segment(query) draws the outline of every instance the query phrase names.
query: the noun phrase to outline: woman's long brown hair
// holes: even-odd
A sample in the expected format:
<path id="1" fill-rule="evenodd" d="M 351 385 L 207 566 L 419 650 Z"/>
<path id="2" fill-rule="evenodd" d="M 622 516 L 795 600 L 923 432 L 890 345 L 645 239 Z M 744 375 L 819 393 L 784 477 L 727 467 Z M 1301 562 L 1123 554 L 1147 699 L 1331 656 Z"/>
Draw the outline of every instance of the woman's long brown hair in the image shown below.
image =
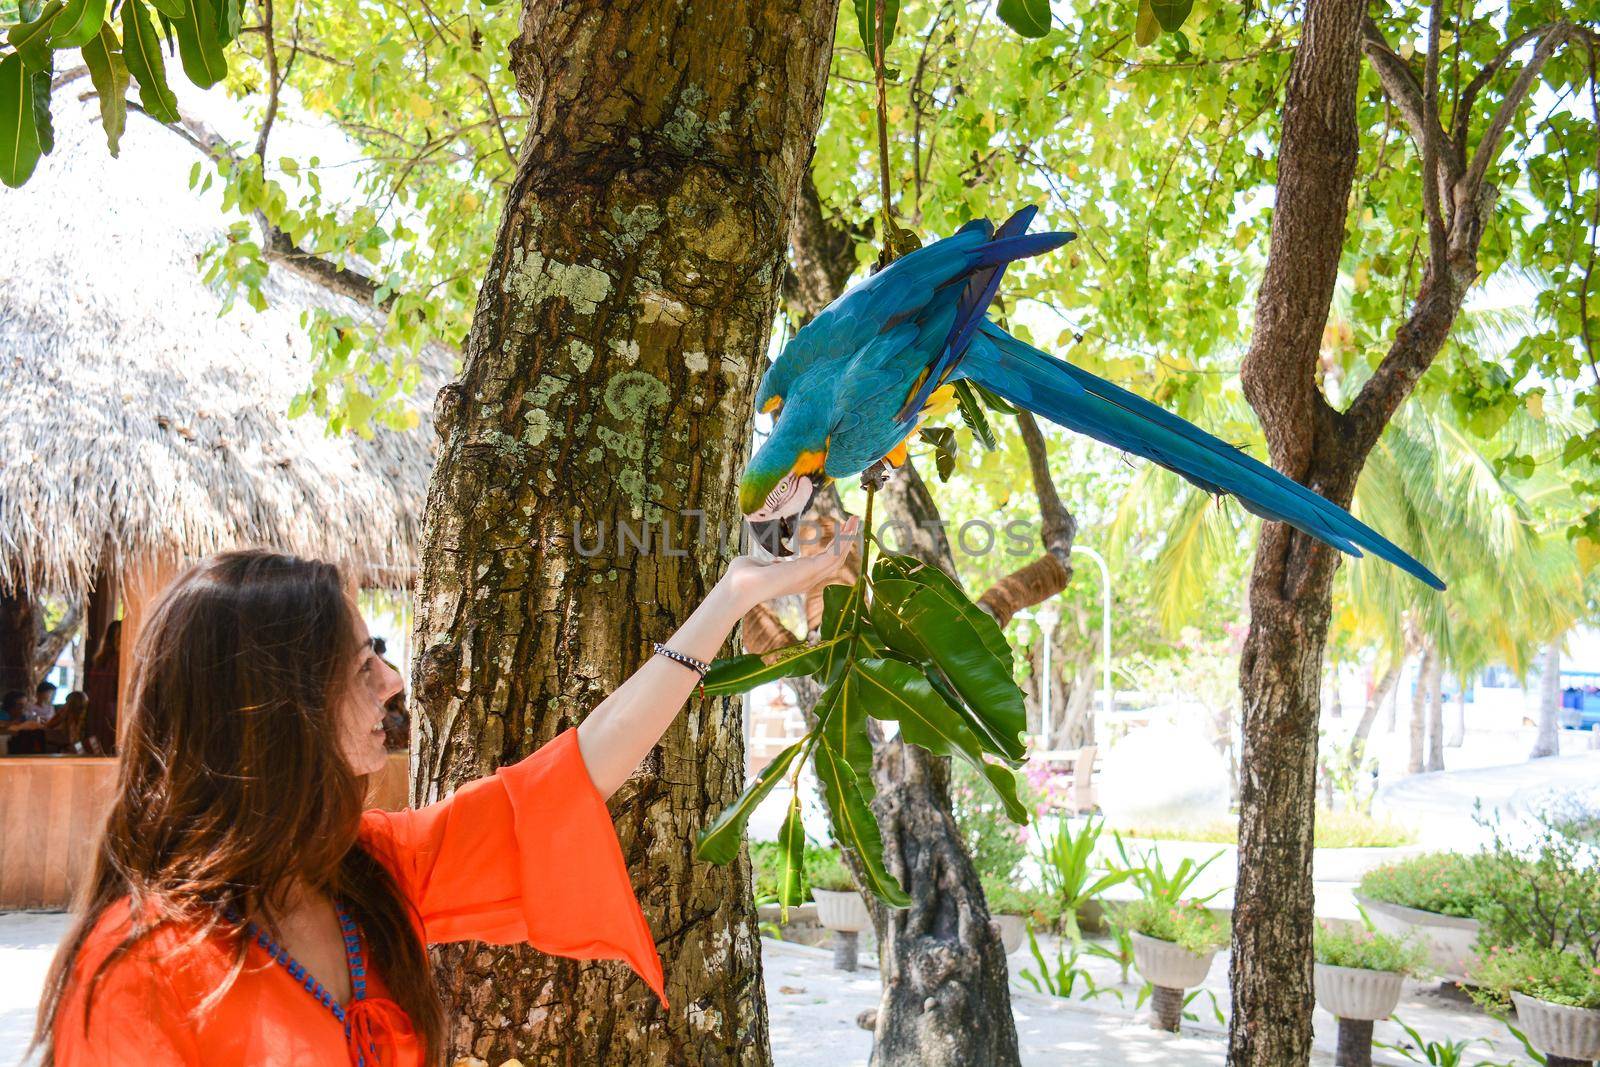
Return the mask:
<path id="1" fill-rule="evenodd" d="M 194 941 L 221 933 L 237 946 L 232 969 L 199 1010 L 209 1010 L 226 992 L 242 968 L 248 939 L 225 913 L 270 918 L 297 880 L 344 903 L 361 926 L 373 965 L 412 1021 L 428 1064 L 443 1062 L 443 1015 L 426 952 L 411 924 L 407 903 L 387 869 L 356 842 L 366 785 L 341 754 L 339 708 L 354 678 L 360 652 L 352 605 L 337 569 L 330 564 L 261 551 L 220 553 L 190 568 L 161 596 L 138 640 L 130 716 L 122 741 L 116 797 L 75 908 L 78 918 L 56 954 L 40 1005 L 34 1041 L 54 1063 L 54 1026 L 78 953 L 105 910 L 130 897 L 132 924 L 124 939 L 89 979 L 87 1009 L 106 969 L 152 932 L 170 924 L 194 930 Z"/>

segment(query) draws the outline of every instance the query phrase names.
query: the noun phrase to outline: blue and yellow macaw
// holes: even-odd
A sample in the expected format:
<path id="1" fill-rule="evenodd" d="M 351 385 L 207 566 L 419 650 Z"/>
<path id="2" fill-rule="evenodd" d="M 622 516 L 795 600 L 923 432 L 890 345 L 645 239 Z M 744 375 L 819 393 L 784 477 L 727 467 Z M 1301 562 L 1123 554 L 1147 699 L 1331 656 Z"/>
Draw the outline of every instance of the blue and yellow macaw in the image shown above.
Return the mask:
<path id="1" fill-rule="evenodd" d="M 773 430 L 751 459 L 740 485 L 740 505 L 759 543 L 779 555 L 819 486 L 861 472 L 882 458 L 890 467 L 904 463 L 908 440 L 924 422 L 945 415 L 955 403 L 953 381 L 967 379 L 1012 403 L 1070 429 L 1161 464 L 1207 492 L 1233 494 L 1251 513 L 1285 523 L 1356 557 L 1368 550 L 1437 589 L 1446 587 L 1430 570 L 1348 512 L 1245 453 L 1127 390 L 1021 342 L 984 317 L 1007 263 L 1059 247 L 1076 235 L 1063 232 L 1026 234 L 1036 210 L 1030 205 L 996 229 L 983 218 L 897 260 L 844 293 L 795 334 L 763 378 L 757 398 L 758 410 L 776 415 Z"/>

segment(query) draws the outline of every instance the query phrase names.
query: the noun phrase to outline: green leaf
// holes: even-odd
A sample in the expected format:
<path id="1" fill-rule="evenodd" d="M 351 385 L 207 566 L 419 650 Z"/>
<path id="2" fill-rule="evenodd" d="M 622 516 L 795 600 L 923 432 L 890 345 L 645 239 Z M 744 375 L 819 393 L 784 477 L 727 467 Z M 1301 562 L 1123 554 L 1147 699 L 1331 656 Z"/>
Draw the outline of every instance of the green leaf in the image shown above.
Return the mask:
<path id="1" fill-rule="evenodd" d="M 698 835 L 696 853 L 699 858 L 718 864 L 726 864 L 736 857 L 748 818 L 762 800 L 775 788 L 808 742 L 808 736 L 788 747 L 763 768 L 735 802 L 721 812 L 711 824 Z"/>
<path id="2" fill-rule="evenodd" d="M 114 31 L 109 24 L 102 24 L 98 35 L 81 48 L 98 100 L 102 123 L 110 153 L 114 158 L 119 154 L 120 138 L 126 128 L 126 94 L 130 78 Z"/>
<path id="3" fill-rule="evenodd" d="M 202 88 L 210 87 L 226 76 L 227 66 L 215 22 L 215 15 L 209 0 L 181 0 L 186 13 L 174 22 L 180 56 L 185 73 L 191 82 Z"/>
<path id="4" fill-rule="evenodd" d="M 1048 0 L 1000 0 L 997 10 L 1000 19 L 1023 37 L 1036 38 L 1045 36 L 1051 28 L 1050 6 Z"/>
<path id="5" fill-rule="evenodd" d="M 168 18 L 176 21 L 186 17 L 186 5 L 185 0 L 150 0 L 151 4 L 162 14 Z"/>
<path id="6" fill-rule="evenodd" d="M 106 18 L 109 0 L 67 0 L 63 9 L 51 28 L 50 41 L 52 48 L 81 48 L 96 37 Z"/>
<path id="7" fill-rule="evenodd" d="M 751 654 L 719 659 L 713 662 L 703 681 L 706 696 L 720 696 L 746 692 L 763 683 L 777 679 L 815 673 L 830 661 L 836 640 L 810 645 L 800 644 L 781 650 L 779 657 L 769 665 L 760 655 Z"/>
<path id="8" fill-rule="evenodd" d="M 1149 0 L 1149 5 L 1156 19 L 1164 31 L 1171 33 L 1180 29 L 1192 11 L 1193 0 Z"/>
<path id="9" fill-rule="evenodd" d="M 870 60 L 875 50 L 876 32 L 875 21 L 877 16 L 876 5 L 880 0 L 853 0 L 856 13 L 858 30 Z M 885 52 L 893 38 L 900 5 L 898 0 L 881 0 L 883 4 L 883 36 Z"/>
<path id="10" fill-rule="evenodd" d="M 966 379 L 957 379 L 954 383 L 959 412 L 963 421 L 986 450 L 994 450 L 997 446 L 997 439 L 972 384 Z"/>
<path id="11" fill-rule="evenodd" d="M 21 57 L 24 64 L 32 71 L 49 70 L 51 65 L 50 45 L 49 41 L 52 25 L 64 7 L 64 0 L 52 0 L 35 19 L 12 26 L 7 33 L 7 40 Z"/>
<path id="12" fill-rule="evenodd" d="M 175 123 L 179 121 L 176 98 L 168 86 L 158 36 L 141 0 L 124 0 L 122 7 L 123 29 L 123 56 L 128 69 L 139 84 L 141 105 L 151 116 L 164 123 Z"/>
<path id="13" fill-rule="evenodd" d="M 32 109 L 35 126 L 42 154 L 49 154 L 54 146 L 52 118 L 50 108 L 50 101 L 52 85 L 52 72 L 48 70 L 30 72 L 29 76 L 32 82 Z"/>
<path id="14" fill-rule="evenodd" d="M 20 187 L 31 175 L 39 159 L 41 147 L 35 120 L 33 97 L 33 84 L 20 53 L 13 53 L 0 60 L 0 181 L 12 188 Z"/>
<path id="15" fill-rule="evenodd" d="M 1136 45 L 1142 47 L 1153 43 L 1159 35 L 1160 29 L 1159 23 L 1153 9 L 1151 0 L 1141 0 L 1136 20 L 1135 37 Z"/>
<path id="16" fill-rule="evenodd" d="M 854 626 L 856 617 L 861 608 L 862 588 L 861 582 L 851 585 L 831 584 L 825 587 L 823 595 L 824 606 L 819 629 L 821 641 L 829 646 L 816 673 L 829 686 L 837 679 L 853 645 L 846 632 Z M 834 640 L 844 634 L 844 639 Z"/>
<path id="17" fill-rule="evenodd" d="M 776 875 L 779 902 L 784 911 L 789 907 L 803 902 L 804 886 L 804 860 L 806 840 L 799 794 L 797 790 L 792 796 L 788 812 L 780 828 L 778 838 L 778 867 Z"/>
<path id="18" fill-rule="evenodd" d="M 986 733 L 1002 746 L 1002 754 L 1015 760 L 1026 754 L 1020 736 L 1027 726 L 1023 694 L 1012 678 L 1009 652 L 1003 661 L 984 642 L 980 632 L 938 588 L 927 585 L 911 596 L 901 607 L 899 617 L 902 626 L 912 633 L 967 705 L 990 726 Z"/>
<path id="19" fill-rule="evenodd" d="M 983 758 L 986 743 L 965 724 L 957 712 L 936 692 L 923 672 L 896 659 L 865 659 L 851 673 L 851 688 L 856 691 L 858 706 L 878 718 L 897 721 L 904 739 L 938 756 L 961 756 L 989 781 L 1014 822 L 1025 825 L 1030 815 L 1018 798 L 1015 773 L 989 763 Z"/>
<path id="20" fill-rule="evenodd" d="M 959 585 L 940 569 L 910 556 L 884 553 L 873 566 L 874 582 L 881 575 L 888 578 L 901 577 L 935 589 L 973 626 L 984 645 L 995 657 L 1009 666 L 1012 656 L 1011 649 L 1000 628 L 993 618 L 969 599 Z"/>
<path id="21" fill-rule="evenodd" d="M 868 740 L 868 769 L 864 776 L 857 773 L 843 753 L 824 735 L 816 749 L 815 768 L 827 798 L 835 837 L 841 845 L 854 851 L 866 873 L 866 888 L 888 906 L 901 908 L 910 906 L 910 898 L 884 865 L 881 833 L 869 803 L 874 790 L 870 774 L 870 740 Z M 853 718 L 847 721 L 859 722 L 864 737 L 865 718 Z"/>

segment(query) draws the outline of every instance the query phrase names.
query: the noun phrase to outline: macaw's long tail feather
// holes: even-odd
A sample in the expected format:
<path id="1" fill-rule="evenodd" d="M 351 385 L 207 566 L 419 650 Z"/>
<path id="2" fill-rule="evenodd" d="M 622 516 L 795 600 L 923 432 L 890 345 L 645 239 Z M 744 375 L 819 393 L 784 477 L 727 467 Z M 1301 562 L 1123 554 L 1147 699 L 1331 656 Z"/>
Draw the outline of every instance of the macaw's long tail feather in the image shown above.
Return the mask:
<path id="1" fill-rule="evenodd" d="M 931 363 L 919 386 L 896 414 L 897 421 L 907 424 L 918 418 L 929 395 L 947 381 L 952 371 L 959 363 L 996 293 L 1005 267 L 1012 261 L 1047 252 L 1073 239 L 1076 235 L 1069 232 L 1052 232 L 1029 236 L 1026 231 L 1038 209 L 1030 204 L 1018 211 L 995 232 L 993 238 L 977 250 L 977 265 L 965 278 L 954 321 L 937 358 Z"/>
<path id="2" fill-rule="evenodd" d="M 1410 555 L 1336 505 L 1256 459 L 1139 396 L 1021 342 L 990 322 L 983 322 L 955 376 L 970 379 L 1005 398 L 1074 431 L 1161 464 L 1206 491 L 1232 493 L 1251 513 L 1290 525 L 1351 555 L 1361 556 L 1364 548 L 1438 590 L 1445 583 Z"/>

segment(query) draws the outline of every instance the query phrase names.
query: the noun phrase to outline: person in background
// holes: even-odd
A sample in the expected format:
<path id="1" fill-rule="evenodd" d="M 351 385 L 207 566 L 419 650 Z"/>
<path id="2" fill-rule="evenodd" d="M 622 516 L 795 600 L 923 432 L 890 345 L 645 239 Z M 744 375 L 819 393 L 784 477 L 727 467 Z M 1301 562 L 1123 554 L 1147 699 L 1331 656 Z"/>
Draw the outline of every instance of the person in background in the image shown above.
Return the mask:
<path id="1" fill-rule="evenodd" d="M 86 673 L 87 710 L 82 736 L 87 752 L 98 755 L 114 755 L 116 750 L 120 654 L 120 619 L 110 623 L 97 648 L 93 650 Z"/>
<path id="2" fill-rule="evenodd" d="M 409 717 L 406 705 L 406 692 L 402 689 L 388 699 L 384 706 L 383 728 L 385 735 L 385 747 L 390 750 L 404 750 L 409 748 Z M 374 650 L 380 659 L 399 676 L 404 676 L 386 657 L 386 641 L 380 637 L 374 637 L 372 641 Z"/>
<path id="3" fill-rule="evenodd" d="M 36 687 L 34 702 L 23 709 L 24 718 L 31 722 L 45 723 L 54 718 L 56 711 L 54 699 L 58 687 L 47 680 L 42 682 Z"/>
<path id="4" fill-rule="evenodd" d="M 5 750 L 7 755 L 30 755 L 44 753 L 45 741 L 41 723 L 27 715 L 30 708 L 25 693 L 18 689 L 6 692 L 0 706 L 0 725 L 4 729 L 8 743 Z"/>
<path id="5" fill-rule="evenodd" d="M 82 752 L 83 729 L 88 703 L 86 693 L 76 690 L 69 693 L 50 721 L 44 724 L 47 749 L 52 752 L 63 753 Z"/>

